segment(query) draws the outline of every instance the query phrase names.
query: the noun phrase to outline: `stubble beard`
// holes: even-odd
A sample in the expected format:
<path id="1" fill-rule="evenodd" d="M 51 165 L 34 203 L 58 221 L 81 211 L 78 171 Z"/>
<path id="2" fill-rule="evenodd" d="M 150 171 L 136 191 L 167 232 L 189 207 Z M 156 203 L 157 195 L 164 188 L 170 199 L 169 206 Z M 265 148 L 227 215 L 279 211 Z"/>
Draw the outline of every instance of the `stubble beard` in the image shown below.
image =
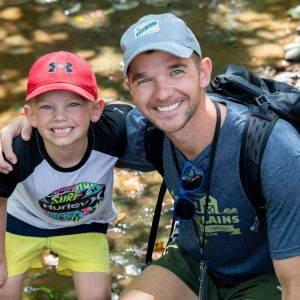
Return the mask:
<path id="1" fill-rule="evenodd" d="M 154 118 L 150 116 L 148 118 L 150 122 L 151 122 L 158 128 L 167 134 L 170 134 L 175 133 L 183 129 L 188 123 L 194 115 L 197 109 L 197 107 L 194 103 L 188 107 L 184 114 L 182 121 L 178 122 L 175 123 L 173 127 L 168 126 L 168 124 L 165 125 L 166 122 L 168 122 L 168 120 L 164 120 L 163 122 L 160 122 L 158 118 Z M 189 99 L 184 101 L 189 101 L 190 104 L 192 102 Z M 169 121 L 172 122 L 172 120 Z"/>

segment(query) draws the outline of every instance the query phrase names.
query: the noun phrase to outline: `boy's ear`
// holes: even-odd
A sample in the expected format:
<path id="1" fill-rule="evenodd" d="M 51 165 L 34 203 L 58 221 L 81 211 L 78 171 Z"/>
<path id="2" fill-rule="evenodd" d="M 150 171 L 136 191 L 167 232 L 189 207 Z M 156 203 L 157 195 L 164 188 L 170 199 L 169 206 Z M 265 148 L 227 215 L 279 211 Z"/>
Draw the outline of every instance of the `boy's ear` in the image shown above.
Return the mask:
<path id="1" fill-rule="evenodd" d="M 35 115 L 31 106 L 27 104 L 25 104 L 23 108 L 24 114 L 32 127 L 37 127 L 37 125 Z"/>
<path id="2" fill-rule="evenodd" d="M 100 119 L 102 113 L 105 105 L 105 103 L 103 99 L 96 99 L 98 100 L 93 103 L 92 103 L 91 120 L 91 122 L 95 123 L 96 122 Z"/>

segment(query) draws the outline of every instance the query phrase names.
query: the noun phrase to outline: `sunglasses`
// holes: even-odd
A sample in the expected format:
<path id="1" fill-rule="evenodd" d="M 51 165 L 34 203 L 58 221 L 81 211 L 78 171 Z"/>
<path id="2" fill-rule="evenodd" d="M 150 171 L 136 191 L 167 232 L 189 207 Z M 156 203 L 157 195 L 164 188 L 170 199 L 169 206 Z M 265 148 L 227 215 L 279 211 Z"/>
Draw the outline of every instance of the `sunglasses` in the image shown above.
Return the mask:
<path id="1" fill-rule="evenodd" d="M 174 204 L 173 217 L 175 221 L 186 221 L 190 220 L 195 216 L 196 212 L 196 207 L 194 202 L 190 194 L 194 193 L 199 192 L 202 186 L 204 181 L 204 177 L 205 173 L 203 169 L 189 161 L 186 161 L 183 170 L 181 174 L 180 181 L 179 194 Z"/>

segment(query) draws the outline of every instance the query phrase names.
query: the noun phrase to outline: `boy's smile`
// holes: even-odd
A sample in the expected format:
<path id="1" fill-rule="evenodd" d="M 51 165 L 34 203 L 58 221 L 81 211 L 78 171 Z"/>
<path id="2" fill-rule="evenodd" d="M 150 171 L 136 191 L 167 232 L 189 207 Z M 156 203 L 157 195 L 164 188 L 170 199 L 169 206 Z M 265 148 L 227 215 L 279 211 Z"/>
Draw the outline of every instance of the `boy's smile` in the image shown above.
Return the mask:
<path id="1" fill-rule="evenodd" d="M 44 141 L 45 147 L 51 158 L 56 157 L 63 153 L 68 154 L 68 161 L 71 157 L 76 156 L 81 157 L 85 152 L 87 145 L 87 134 L 90 122 L 94 122 L 99 119 L 102 111 L 101 106 L 97 101 L 93 102 L 93 101 L 86 100 L 77 94 L 72 92 L 61 90 L 56 90 L 42 94 L 30 101 L 29 105 L 26 105 L 24 110 L 27 117 L 32 125 L 37 128 Z"/>

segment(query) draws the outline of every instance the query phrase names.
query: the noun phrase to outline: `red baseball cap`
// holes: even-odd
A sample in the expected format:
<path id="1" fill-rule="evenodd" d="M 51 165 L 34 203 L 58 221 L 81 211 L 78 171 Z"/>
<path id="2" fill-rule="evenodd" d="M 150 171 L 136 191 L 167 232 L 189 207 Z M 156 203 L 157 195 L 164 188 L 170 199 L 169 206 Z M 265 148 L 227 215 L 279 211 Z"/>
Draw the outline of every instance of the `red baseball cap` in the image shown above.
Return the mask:
<path id="1" fill-rule="evenodd" d="M 98 93 L 95 75 L 88 63 L 84 59 L 77 55 L 69 52 L 60 51 L 46 54 L 38 59 L 32 66 L 29 72 L 27 87 L 27 95 L 26 99 L 27 101 L 43 93 L 55 90 L 67 90 L 76 93 L 89 100 L 94 101 L 98 100 Z"/>

